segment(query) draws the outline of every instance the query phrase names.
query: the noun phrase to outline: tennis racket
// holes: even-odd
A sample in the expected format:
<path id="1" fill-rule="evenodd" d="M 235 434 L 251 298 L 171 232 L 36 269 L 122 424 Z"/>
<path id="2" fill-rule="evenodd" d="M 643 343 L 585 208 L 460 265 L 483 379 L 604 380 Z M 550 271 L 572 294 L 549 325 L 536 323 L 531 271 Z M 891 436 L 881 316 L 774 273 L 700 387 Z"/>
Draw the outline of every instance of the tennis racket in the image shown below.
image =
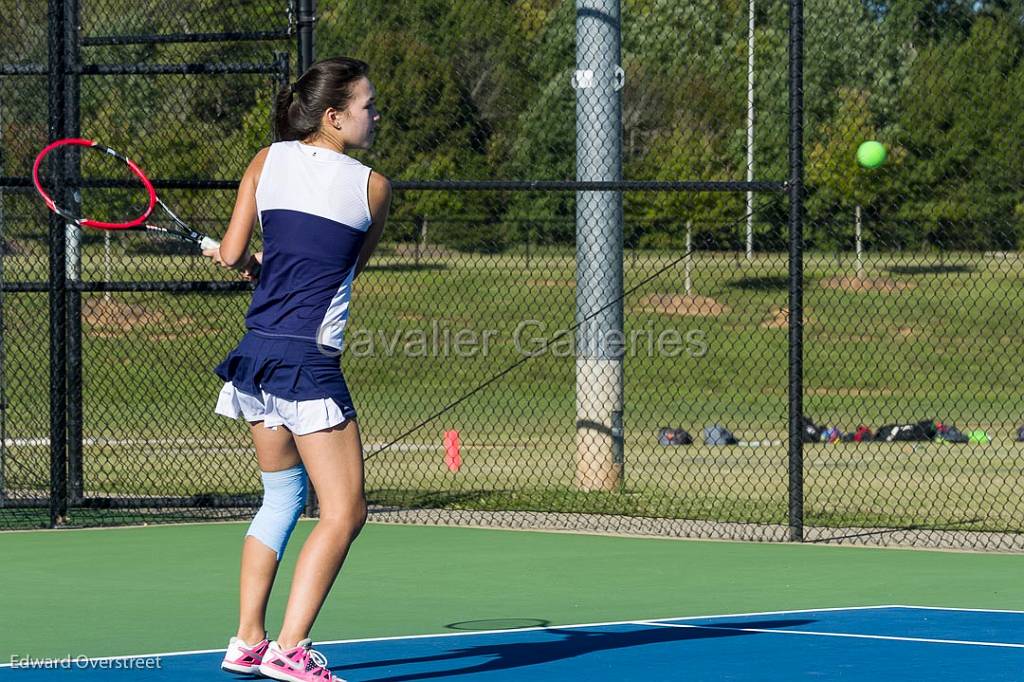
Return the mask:
<path id="1" fill-rule="evenodd" d="M 146 231 L 172 237 L 195 245 L 204 250 L 219 248 L 219 241 L 189 227 L 157 195 L 152 183 L 138 165 L 117 151 L 91 140 L 79 138 L 65 138 L 50 143 L 39 152 L 33 164 L 33 184 L 49 209 L 75 225 L 105 230 Z M 74 207 L 57 203 L 55 196 L 68 195 L 61 191 L 59 178 L 66 177 L 62 171 L 74 167 L 81 176 L 88 179 L 73 188 Z M 170 220 L 163 225 L 154 223 L 151 216 L 158 205 Z M 82 190 L 88 187 L 92 193 L 87 197 Z"/>

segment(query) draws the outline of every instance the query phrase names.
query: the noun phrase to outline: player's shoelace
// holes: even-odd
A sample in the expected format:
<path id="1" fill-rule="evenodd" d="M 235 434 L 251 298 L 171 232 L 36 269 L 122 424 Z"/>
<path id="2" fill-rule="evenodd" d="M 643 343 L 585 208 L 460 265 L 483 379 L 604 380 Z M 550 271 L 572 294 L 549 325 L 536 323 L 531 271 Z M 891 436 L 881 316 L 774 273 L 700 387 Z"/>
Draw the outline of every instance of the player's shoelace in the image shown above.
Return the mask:
<path id="1" fill-rule="evenodd" d="M 327 668 L 327 659 L 322 653 L 310 648 L 305 651 L 312 662 L 311 670 L 315 673 L 330 679 L 332 674 Z"/>

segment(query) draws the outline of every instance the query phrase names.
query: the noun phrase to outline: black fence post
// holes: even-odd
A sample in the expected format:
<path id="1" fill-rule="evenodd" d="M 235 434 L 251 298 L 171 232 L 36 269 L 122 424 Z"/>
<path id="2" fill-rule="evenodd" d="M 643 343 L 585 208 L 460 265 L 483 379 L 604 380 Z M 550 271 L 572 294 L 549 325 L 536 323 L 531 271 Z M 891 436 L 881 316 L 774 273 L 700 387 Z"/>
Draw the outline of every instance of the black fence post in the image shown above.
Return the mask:
<path id="1" fill-rule="evenodd" d="M 298 0 L 298 45 L 299 61 L 298 76 L 305 72 L 312 64 L 315 58 L 314 41 L 314 32 L 316 4 L 315 0 Z M 318 515 L 318 502 L 315 489 L 310 484 L 305 511 L 306 517 L 314 517 Z"/>
<path id="2" fill-rule="evenodd" d="M 67 432 L 67 461 L 69 485 L 69 501 L 72 506 L 80 503 L 84 496 L 83 463 L 82 323 L 82 294 L 77 286 L 67 289 Z M 80 77 L 77 72 L 80 61 L 79 32 L 79 0 L 65 0 L 63 24 L 65 65 L 63 84 L 65 89 L 63 137 L 78 137 L 80 133 Z M 81 235 L 78 226 L 65 225 L 66 248 L 71 247 L 65 255 L 72 260 L 68 265 L 68 273 L 73 281 L 81 281 Z M 67 192 L 73 196 L 65 197 L 66 206 L 74 201 L 72 188 L 78 185 L 81 173 L 79 155 L 75 154 L 69 157 L 70 166 L 67 170 L 69 182 Z"/>
<path id="3" fill-rule="evenodd" d="M 284 51 L 279 51 L 274 53 L 275 57 L 275 64 L 279 74 L 277 83 L 279 88 L 287 87 L 290 83 L 291 78 L 290 63 L 290 56 L 288 52 Z"/>
<path id="4" fill-rule="evenodd" d="M 790 0 L 789 48 L 790 52 L 789 67 L 790 122 L 789 139 L 789 220 L 790 242 L 789 275 L 789 518 L 789 540 L 798 542 L 804 539 L 803 451 L 802 405 L 803 377 L 803 328 L 802 290 L 803 270 L 803 127 L 803 0 Z"/>
<path id="5" fill-rule="evenodd" d="M 67 521 L 66 409 L 67 404 L 65 323 L 66 319 L 66 266 L 65 221 L 59 216 L 52 212 L 49 217 L 49 278 L 48 287 L 50 312 L 49 329 L 50 385 L 50 472 L 49 524 L 52 528 L 62 525 Z M 64 75 L 66 70 L 64 44 L 65 0 L 48 0 L 48 134 L 51 140 L 60 137 L 65 129 L 65 100 Z M 64 168 L 56 169 L 51 168 L 49 172 L 63 172 Z"/>
<path id="6" fill-rule="evenodd" d="M 316 6 L 315 0 L 298 0 L 297 27 L 299 62 L 299 76 L 310 67 L 314 60 L 314 27 L 316 20 L 315 12 Z"/>
<path id="7" fill-rule="evenodd" d="M 8 379 L 6 373 L 6 354 L 4 342 L 4 336 L 6 332 L 4 318 L 5 313 L 4 288 L 4 259 L 6 255 L 5 250 L 7 249 L 5 216 L 4 212 L 6 188 L 0 185 L 0 510 L 4 507 L 6 493 L 5 472 L 6 446 L 7 442 L 6 435 L 6 397 L 5 386 Z M 4 146 L 0 144 L 0 170 L 4 167 Z M 3 142 L 2 130 L 0 130 L 0 143 Z"/>

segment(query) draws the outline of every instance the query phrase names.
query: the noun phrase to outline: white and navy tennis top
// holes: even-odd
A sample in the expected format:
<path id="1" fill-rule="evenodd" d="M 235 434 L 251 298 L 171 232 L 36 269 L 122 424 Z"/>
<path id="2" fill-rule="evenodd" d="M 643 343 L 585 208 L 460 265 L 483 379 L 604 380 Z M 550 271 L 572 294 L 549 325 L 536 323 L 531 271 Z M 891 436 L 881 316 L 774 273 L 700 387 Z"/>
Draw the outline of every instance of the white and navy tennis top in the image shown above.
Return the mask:
<path id="1" fill-rule="evenodd" d="M 372 219 L 367 196 L 370 168 L 345 154 L 295 141 L 284 141 L 270 145 L 257 186 L 256 203 L 264 240 L 264 253 L 261 272 L 246 319 L 246 328 L 267 336 L 306 339 L 340 350 L 348 317 L 350 295 L 358 258 Z"/>

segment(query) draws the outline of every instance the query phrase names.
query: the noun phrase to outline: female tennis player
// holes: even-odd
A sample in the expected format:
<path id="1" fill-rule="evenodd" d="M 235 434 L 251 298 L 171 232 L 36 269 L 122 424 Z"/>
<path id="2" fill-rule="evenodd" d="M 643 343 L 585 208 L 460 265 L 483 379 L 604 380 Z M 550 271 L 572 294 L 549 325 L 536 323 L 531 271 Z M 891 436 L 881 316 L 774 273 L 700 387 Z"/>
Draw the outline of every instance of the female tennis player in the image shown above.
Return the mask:
<path id="1" fill-rule="evenodd" d="M 240 626 L 231 640 L 221 668 L 294 682 L 336 682 L 323 655 L 311 648 L 310 630 L 366 517 L 362 452 L 355 409 L 339 364 L 352 286 L 379 242 L 389 209 L 391 192 L 389 180 L 346 154 L 348 150 L 370 148 L 380 119 L 366 63 L 341 57 L 318 61 L 291 86 L 279 92 L 275 106 L 276 143 L 256 154 L 241 180 L 232 217 L 219 248 L 203 252 L 219 264 L 248 271 L 253 261 L 247 249 L 256 219 L 265 238 L 262 267 L 246 319 L 246 334 L 215 371 L 224 382 L 215 412 L 249 422 L 264 488 L 263 503 L 247 532 L 242 549 L 240 587 Z M 275 641 L 269 641 L 265 626 L 266 606 L 279 563 L 307 499 L 307 474 L 319 497 L 320 516 L 299 554 L 282 627 Z"/>

